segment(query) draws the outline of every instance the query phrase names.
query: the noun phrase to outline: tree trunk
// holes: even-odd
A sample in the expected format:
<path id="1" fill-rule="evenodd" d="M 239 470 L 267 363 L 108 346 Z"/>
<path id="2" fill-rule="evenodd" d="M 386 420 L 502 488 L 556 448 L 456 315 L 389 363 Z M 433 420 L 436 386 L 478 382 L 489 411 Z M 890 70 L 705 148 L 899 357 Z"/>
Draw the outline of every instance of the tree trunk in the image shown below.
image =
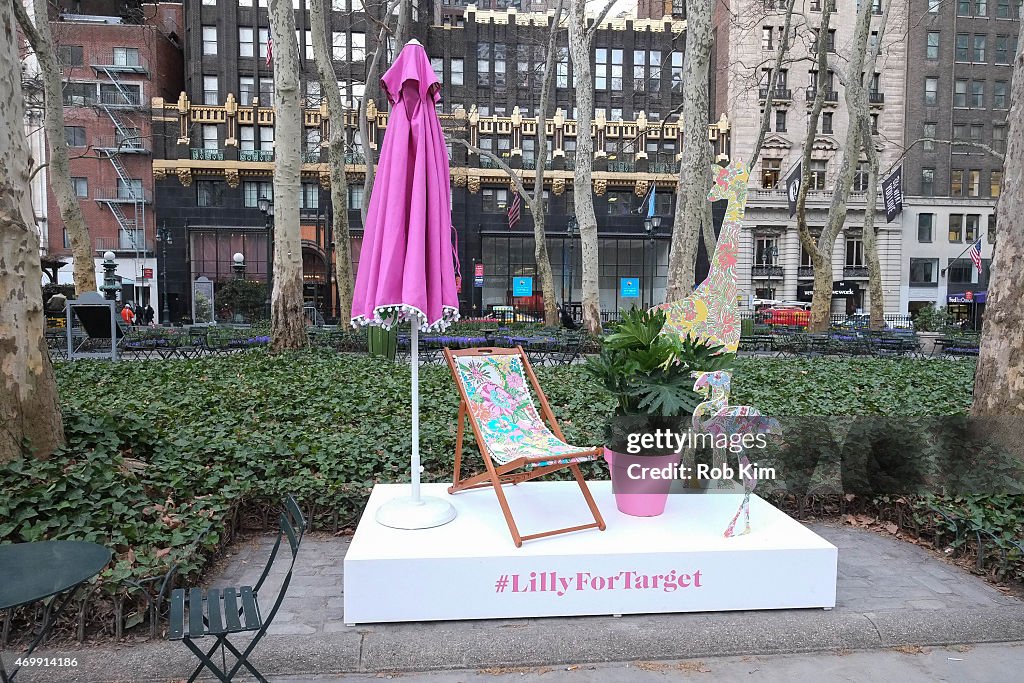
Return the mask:
<path id="1" fill-rule="evenodd" d="M 676 301 L 690 295 L 695 283 L 695 264 L 698 245 L 703 231 L 705 247 L 710 260 L 715 248 L 711 204 L 707 198 L 712 181 L 710 144 L 707 136 L 709 101 L 708 80 L 712 42 L 711 19 L 712 7 L 711 0 L 686 0 L 687 27 L 684 59 L 682 124 L 684 140 L 677 193 L 677 206 L 674 218 L 666 297 L 666 301 Z"/>
<path id="2" fill-rule="evenodd" d="M 354 285 L 351 252 L 350 228 L 348 214 L 344 115 L 345 111 L 332 62 L 332 47 L 327 40 L 325 0 L 309 0 L 310 21 L 315 61 L 321 86 L 321 94 L 326 100 L 329 117 L 328 162 L 330 175 L 336 281 L 338 290 L 340 317 L 344 319 L 351 315 Z"/>
<path id="3" fill-rule="evenodd" d="M 18 21 L 38 60 L 44 95 L 44 125 L 49 155 L 49 182 L 58 206 L 59 212 L 71 245 L 73 260 L 73 278 L 77 294 L 99 290 L 92 243 L 70 175 L 69 154 L 65 135 L 61 77 L 62 71 L 57 59 L 48 18 L 48 0 L 33 0 L 34 23 L 20 0 L 15 0 L 14 5 Z M 23 97 L 19 89 L 17 97 Z"/>
<path id="4" fill-rule="evenodd" d="M 574 70 L 576 101 L 578 115 L 574 175 L 574 201 L 581 242 L 583 319 L 586 329 L 593 334 L 600 334 L 602 330 L 600 310 L 598 229 L 593 199 L 592 176 L 594 149 L 592 130 L 594 107 L 594 89 L 591 52 L 592 34 L 587 24 L 584 0 L 571 0 L 569 16 L 569 48 Z"/>
<path id="5" fill-rule="evenodd" d="M 0 93 L 0 464 L 22 456 L 25 443 L 37 457 L 48 457 L 65 442 L 56 383 L 44 336 L 45 322 L 40 286 L 42 275 L 40 263 L 39 246 L 29 193 L 29 148 L 25 135 L 21 72 L 16 46 L 18 42 L 15 17 L 10 8 L 16 3 L 0 3 Z"/>
<path id="6" fill-rule="evenodd" d="M 273 55 L 273 72 L 275 91 L 275 101 L 274 224 L 274 270 L 271 317 L 271 347 L 273 351 L 301 348 L 308 344 L 303 313 L 303 274 L 299 206 L 301 166 L 300 142 L 303 138 L 302 117 L 294 14 L 290 0 L 269 0 L 270 23 L 274 46 Z"/>
<path id="7" fill-rule="evenodd" d="M 998 204 L 998 234 L 991 269 L 991 277 L 982 331 L 979 357 L 975 378 L 972 416 L 1024 415 L 1024 51 L 1024 42 L 1019 42 L 1015 63 L 1008 123 L 1009 127 L 1003 189 Z"/>
<path id="8" fill-rule="evenodd" d="M 546 241 L 546 202 L 543 189 L 544 185 L 545 165 L 548 158 L 548 148 L 545 123 L 549 108 L 556 69 L 557 41 L 564 0 L 559 0 L 549 29 L 544 73 L 538 109 L 535 147 L 537 158 L 531 213 L 533 219 L 535 247 L 535 262 L 537 267 L 544 304 L 545 326 L 554 327 L 559 324 L 559 316 L 555 301 L 555 291 L 551 264 Z"/>
<path id="9" fill-rule="evenodd" d="M 875 215 L 877 200 L 879 161 L 870 130 L 870 123 L 862 118 L 860 124 L 869 165 L 869 174 L 864 217 L 863 238 L 863 245 L 868 268 L 870 305 L 870 329 L 879 330 L 885 328 L 884 311 L 884 295 L 882 286 L 881 269 L 878 253 L 878 243 L 875 225 Z"/>

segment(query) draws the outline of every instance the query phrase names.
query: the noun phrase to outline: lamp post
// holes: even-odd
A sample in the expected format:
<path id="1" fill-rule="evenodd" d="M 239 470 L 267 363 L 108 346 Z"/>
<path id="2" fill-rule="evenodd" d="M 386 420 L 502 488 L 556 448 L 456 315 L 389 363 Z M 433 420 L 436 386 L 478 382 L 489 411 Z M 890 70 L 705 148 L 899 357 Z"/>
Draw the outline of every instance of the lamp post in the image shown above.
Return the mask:
<path id="1" fill-rule="evenodd" d="M 649 305 L 654 307 L 654 284 L 657 262 L 657 255 L 655 247 L 657 232 L 661 225 L 661 217 L 657 215 L 652 215 L 644 220 L 644 227 L 647 237 L 647 241 L 651 248 L 652 255 L 651 260 L 650 280 L 649 289 Z"/>
<path id="2" fill-rule="evenodd" d="M 575 216 L 570 216 L 567 222 L 566 231 L 567 239 L 569 243 L 568 274 L 568 300 L 566 303 L 568 309 L 572 301 L 573 274 L 572 270 L 573 242 L 579 225 Z M 563 270 L 565 267 L 565 257 L 563 252 Z M 572 314 L 570 309 L 570 316 Z"/>
<path id="3" fill-rule="evenodd" d="M 117 293 L 120 288 L 120 284 L 116 280 L 115 272 L 118 264 L 114 261 L 115 255 L 113 251 L 108 250 L 103 254 L 104 260 L 101 264 L 104 270 L 104 283 L 101 288 L 103 290 L 105 298 L 109 300 L 116 300 Z"/>
<path id="4" fill-rule="evenodd" d="M 163 285 L 161 290 L 162 298 L 162 306 L 161 319 L 164 324 L 168 324 L 170 320 L 167 285 L 168 280 L 167 269 L 167 246 L 172 244 L 172 239 L 171 232 L 164 224 L 157 229 L 156 239 L 161 243 L 161 258 L 160 273 L 163 277 Z"/>
<path id="5" fill-rule="evenodd" d="M 262 195 L 258 200 L 258 207 L 260 211 L 264 215 L 267 234 L 267 289 L 266 308 L 269 319 L 271 312 L 273 270 L 273 247 L 274 239 L 273 235 L 274 227 L 274 205 L 273 200 Z"/>
<path id="6" fill-rule="evenodd" d="M 232 268 L 233 268 L 236 280 L 245 280 L 245 275 L 246 267 L 244 255 L 240 252 L 236 252 L 233 256 L 233 263 Z"/>

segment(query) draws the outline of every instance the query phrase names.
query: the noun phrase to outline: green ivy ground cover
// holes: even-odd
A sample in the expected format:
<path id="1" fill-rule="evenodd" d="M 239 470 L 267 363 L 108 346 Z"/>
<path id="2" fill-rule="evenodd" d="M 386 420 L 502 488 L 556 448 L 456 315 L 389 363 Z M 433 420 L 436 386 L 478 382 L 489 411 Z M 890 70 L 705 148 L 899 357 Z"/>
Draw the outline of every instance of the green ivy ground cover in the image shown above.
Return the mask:
<path id="1" fill-rule="evenodd" d="M 0 471 L 0 542 L 68 538 L 92 539 L 115 548 L 120 562 L 104 576 L 113 589 L 120 579 L 161 573 L 175 560 L 186 574 L 195 574 L 205 560 L 196 545 L 215 548 L 227 516 L 241 503 L 268 504 L 289 491 L 307 505 L 335 512 L 343 527 L 356 520 L 372 484 L 407 479 L 410 431 L 408 366 L 361 355 L 312 350 L 278 357 L 256 350 L 227 357 L 167 361 L 111 363 L 84 361 L 56 365 L 69 438 L 67 450 L 47 462 L 20 460 Z M 765 413 L 785 415 L 937 415 L 963 413 L 970 402 L 974 365 L 970 362 L 851 359 L 746 359 L 740 359 L 734 382 L 732 403 L 755 405 Z M 539 378 L 570 443 L 600 444 L 604 418 L 613 410 L 613 401 L 589 381 L 578 366 L 538 369 Z M 457 409 L 456 391 L 445 366 L 421 368 L 421 452 L 428 482 L 450 478 Z M 212 522 L 214 534 L 199 540 Z"/>

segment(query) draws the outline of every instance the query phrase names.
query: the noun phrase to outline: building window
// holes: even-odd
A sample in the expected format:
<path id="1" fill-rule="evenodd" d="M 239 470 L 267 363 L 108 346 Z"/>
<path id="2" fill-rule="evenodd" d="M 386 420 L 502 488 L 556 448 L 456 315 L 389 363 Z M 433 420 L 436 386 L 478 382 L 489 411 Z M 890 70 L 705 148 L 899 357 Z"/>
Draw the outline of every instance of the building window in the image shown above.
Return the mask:
<path id="1" fill-rule="evenodd" d="M 673 92 L 681 93 L 683 82 L 683 53 L 674 51 L 671 56 L 671 88 Z"/>
<path id="2" fill-rule="evenodd" d="M 965 187 L 965 173 L 963 170 L 955 169 L 951 171 L 951 188 L 950 195 L 956 197 L 961 197 L 964 195 Z"/>
<path id="3" fill-rule="evenodd" d="M 956 79 L 954 91 L 954 107 L 959 107 L 963 108 L 967 107 L 967 101 L 968 83 L 967 79 Z"/>
<path id="4" fill-rule="evenodd" d="M 920 286 L 937 285 L 938 267 L 938 259 L 910 258 L 910 286 Z"/>
<path id="5" fill-rule="evenodd" d="M 491 68 L 491 43 L 479 42 L 477 45 L 477 73 L 478 85 L 482 87 L 488 87 L 490 84 Z"/>
<path id="6" fill-rule="evenodd" d="M 97 98 L 96 93 L 96 83 L 83 83 L 69 82 L 64 84 L 62 91 L 63 104 L 66 106 L 84 106 L 94 104 Z"/>
<path id="7" fill-rule="evenodd" d="M 950 214 L 949 218 L 948 239 L 949 243 L 958 243 L 963 241 L 963 214 Z"/>
<path id="8" fill-rule="evenodd" d="M 267 77 L 265 78 L 261 78 L 259 85 L 259 104 L 264 107 L 272 107 L 274 103 L 274 84 L 272 78 Z"/>
<path id="9" fill-rule="evenodd" d="M 450 79 L 451 84 L 460 86 L 464 84 L 464 59 L 459 58 L 457 59 L 452 59 L 450 63 L 451 72 Z"/>
<path id="10" fill-rule="evenodd" d="M 239 136 L 240 144 L 239 149 L 243 151 L 255 151 L 255 127 L 250 125 L 239 126 Z"/>
<path id="11" fill-rule="evenodd" d="M 935 168 L 922 168 L 921 173 L 921 192 L 923 196 L 934 196 L 934 184 Z"/>
<path id="12" fill-rule="evenodd" d="M 366 51 L 365 32 L 351 32 L 351 58 L 353 62 L 360 62 L 365 61 Z"/>
<path id="13" fill-rule="evenodd" d="M 984 81 L 974 80 L 971 85 L 971 108 L 984 108 L 984 91 L 985 85 Z"/>
<path id="14" fill-rule="evenodd" d="M 864 247 L 862 239 L 858 237 L 848 237 L 846 241 L 846 260 L 845 265 L 851 267 L 862 267 L 865 265 L 864 252 Z"/>
<path id="15" fill-rule="evenodd" d="M 817 190 L 824 190 L 826 185 L 827 160 L 811 160 L 810 165 L 810 189 Z"/>
<path id="16" fill-rule="evenodd" d="M 595 90 L 608 90 L 608 85 L 607 75 L 608 69 L 608 50 L 605 48 L 598 48 L 595 52 L 594 77 L 595 77 Z"/>
<path id="17" fill-rule="evenodd" d="M 987 17 L 988 13 L 987 6 L 987 0 L 974 0 L 974 15 L 978 17 Z"/>
<path id="18" fill-rule="evenodd" d="M 321 93 L 321 85 L 320 81 L 315 79 L 306 81 L 306 92 L 305 103 L 308 108 L 318 108 L 321 104 L 323 100 Z"/>
<path id="19" fill-rule="evenodd" d="M 774 189 L 779 181 L 781 172 L 781 159 L 777 159 L 763 158 L 761 162 L 762 166 L 761 186 L 765 189 Z"/>
<path id="20" fill-rule="evenodd" d="M 981 178 L 981 174 L 980 170 L 970 170 L 968 174 L 967 195 L 970 197 L 980 197 Z"/>
<path id="21" fill-rule="evenodd" d="M 970 16 L 970 10 L 971 0 L 957 0 L 957 16 Z"/>
<path id="22" fill-rule="evenodd" d="M 84 177 L 72 177 L 71 180 L 77 198 L 87 198 L 89 194 L 88 191 L 88 179 Z"/>
<path id="23" fill-rule="evenodd" d="M 918 241 L 922 243 L 929 243 L 933 241 L 933 230 L 935 214 L 927 213 L 918 214 Z"/>
<path id="24" fill-rule="evenodd" d="M 1013 17 L 1011 10 L 1011 4 L 1010 0 L 997 0 L 996 9 L 996 18 L 1009 19 Z"/>
<path id="25" fill-rule="evenodd" d="M 969 214 L 965 216 L 965 238 L 966 242 L 973 243 L 979 238 L 980 214 Z"/>
<path id="26" fill-rule="evenodd" d="M 941 6 L 945 0 L 928 0 L 928 13 L 938 13 Z"/>
<path id="27" fill-rule="evenodd" d="M 347 61 L 347 33 L 336 31 L 332 33 L 332 57 L 333 61 Z"/>
<path id="28" fill-rule="evenodd" d="M 853 183 L 853 192 L 866 192 L 868 187 L 869 173 L 869 164 L 866 162 L 858 162 L 855 173 Z"/>
<path id="29" fill-rule="evenodd" d="M 270 37 L 270 28 L 259 28 L 257 33 L 258 41 L 258 57 L 262 60 L 266 60 L 268 52 L 268 45 Z"/>
<path id="30" fill-rule="evenodd" d="M 63 67 L 71 67 L 82 66 L 84 61 L 83 46 L 64 45 L 58 47 L 58 60 Z"/>
<path id="31" fill-rule="evenodd" d="M 822 112 L 821 118 L 822 124 L 822 134 L 833 134 L 833 118 L 834 116 L 832 112 Z"/>
<path id="32" fill-rule="evenodd" d="M 995 81 L 993 85 L 993 101 L 992 105 L 994 109 L 1008 109 L 1007 84 L 1005 81 Z"/>
<path id="33" fill-rule="evenodd" d="M 786 111 L 782 109 L 778 109 L 775 113 L 775 128 L 776 132 L 786 132 L 787 128 L 786 123 Z"/>
<path id="34" fill-rule="evenodd" d="M 216 55 L 218 49 L 217 30 L 216 26 L 203 25 L 201 30 L 202 40 L 202 55 Z"/>
<path id="35" fill-rule="evenodd" d="M 925 80 L 925 91 L 924 95 L 925 105 L 932 106 L 937 105 L 938 93 L 938 77 L 927 77 Z"/>
<path id="36" fill-rule="evenodd" d="M 481 190 L 482 202 L 482 211 L 485 213 L 500 213 L 506 210 L 508 203 L 508 189 L 503 189 L 485 188 Z"/>
<path id="37" fill-rule="evenodd" d="M 219 181 L 199 180 L 195 182 L 197 193 L 197 206 L 202 207 L 219 207 L 224 205 L 224 183 Z"/>
<path id="38" fill-rule="evenodd" d="M 119 177 L 117 183 L 117 196 L 121 199 L 141 199 L 143 195 L 142 179 L 131 179 L 127 182 Z"/>
<path id="39" fill-rule="evenodd" d="M 879 134 L 879 118 L 880 114 L 875 113 L 870 114 L 871 130 L 872 134 Z"/>
<path id="40" fill-rule="evenodd" d="M 304 41 L 304 55 L 306 60 L 314 60 L 315 56 L 312 42 L 311 31 L 307 30 L 305 32 L 296 31 L 297 37 L 297 42 L 299 42 L 299 34 L 303 33 Z"/>
<path id="41" fill-rule="evenodd" d="M 113 47 L 113 57 L 114 65 L 121 66 L 140 66 L 140 53 L 138 48 L 118 47 Z"/>
<path id="42" fill-rule="evenodd" d="M 351 210 L 361 210 L 363 205 L 364 187 L 360 185 L 349 184 L 348 187 L 348 208 Z"/>
<path id="43" fill-rule="evenodd" d="M 100 83 L 100 97 L 102 103 L 115 106 L 139 106 L 142 102 L 142 95 L 141 84 L 127 83 L 116 84 L 112 83 Z M 92 84 L 89 85 L 91 90 Z"/>
<path id="44" fill-rule="evenodd" d="M 935 60 L 939 58 L 940 32 L 936 31 L 930 31 L 927 33 L 926 52 L 926 59 Z"/>
<path id="45" fill-rule="evenodd" d="M 219 149 L 218 127 L 215 125 L 203 125 L 201 128 L 202 135 L 203 149 Z"/>
<path id="46" fill-rule="evenodd" d="M 975 269 L 972 262 L 968 259 L 960 258 L 955 259 L 949 259 L 947 269 L 948 278 L 951 284 L 971 284 Z"/>
<path id="47" fill-rule="evenodd" d="M 260 142 L 260 151 L 273 151 L 274 147 L 274 128 L 271 126 L 264 126 L 259 128 Z"/>
<path id="48" fill-rule="evenodd" d="M 1009 59 L 1007 35 L 997 35 L 995 39 L 995 45 L 994 50 L 995 54 L 994 59 L 994 63 L 998 65 L 1006 65 L 1010 63 Z"/>
<path id="49" fill-rule="evenodd" d="M 218 76 L 214 75 L 203 75 L 203 103 L 206 105 L 215 105 L 219 104 L 219 97 Z"/>
<path id="50" fill-rule="evenodd" d="M 300 210 L 316 210 L 319 206 L 319 195 L 320 189 L 318 183 L 301 183 L 300 206 Z"/>
<path id="51" fill-rule="evenodd" d="M 662 58 L 660 50 L 651 50 L 647 61 L 648 67 L 648 79 L 647 81 L 648 91 L 652 93 L 659 93 L 661 90 Z"/>
<path id="52" fill-rule="evenodd" d="M 67 145 L 70 147 L 86 147 L 86 130 L 84 127 L 70 126 L 65 126 L 64 128 Z"/>
<path id="53" fill-rule="evenodd" d="M 993 198 L 998 198 L 1001 194 L 1002 183 L 1003 175 L 1003 171 L 992 171 L 990 178 L 990 196 Z"/>
<path id="54" fill-rule="evenodd" d="M 242 76 L 239 80 L 239 104 L 245 106 L 251 106 L 255 93 L 255 81 L 254 77 Z"/>
<path id="55" fill-rule="evenodd" d="M 263 182 L 245 181 L 243 185 L 244 206 L 248 208 L 258 208 L 258 201 L 260 197 L 273 198 L 273 192 L 272 182 Z"/>
<path id="56" fill-rule="evenodd" d="M 569 88 L 569 57 L 567 48 L 559 48 L 556 71 L 556 87 L 561 88 Z"/>
<path id="57" fill-rule="evenodd" d="M 250 27 L 239 27 L 239 57 L 254 57 L 254 29 Z"/>
<path id="58" fill-rule="evenodd" d="M 319 128 L 307 128 L 305 132 L 305 150 L 307 155 L 319 155 L 321 144 L 321 132 Z"/>
<path id="59" fill-rule="evenodd" d="M 960 62 L 967 62 L 969 49 L 970 35 L 966 33 L 957 33 L 955 37 L 955 61 Z"/>
<path id="60" fill-rule="evenodd" d="M 972 61 L 976 63 L 985 63 L 986 61 L 987 36 L 983 34 L 975 34 L 973 38 Z"/>
<path id="61" fill-rule="evenodd" d="M 935 147 L 934 140 L 936 137 L 936 128 L 937 124 L 933 122 L 927 122 L 923 124 L 923 132 L 922 137 L 927 138 L 926 140 L 922 142 L 922 149 L 925 151 L 934 151 Z"/>

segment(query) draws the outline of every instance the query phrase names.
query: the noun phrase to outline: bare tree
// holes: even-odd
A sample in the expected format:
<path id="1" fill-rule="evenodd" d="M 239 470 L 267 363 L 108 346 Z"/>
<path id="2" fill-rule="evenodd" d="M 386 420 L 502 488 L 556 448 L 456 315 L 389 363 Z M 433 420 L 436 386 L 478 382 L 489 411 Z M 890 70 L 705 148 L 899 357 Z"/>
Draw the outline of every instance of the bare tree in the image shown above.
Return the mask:
<path id="1" fill-rule="evenodd" d="M 988 290 L 988 297 L 982 330 L 979 358 L 975 378 L 972 414 L 976 416 L 1021 415 L 1024 411 L 1024 274 L 1024 50 L 1024 42 L 1018 41 L 1011 92 L 1011 105 L 1008 115 L 1008 139 L 1004 173 L 1005 183 L 998 203 L 999 231 L 991 269 L 992 275 Z"/>
<path id="2" fill-rule="evenodd" d="M 706 198 L 712 182 L 712 156 L 707 134 L 709 102 L 708 84 L 711 51 L 713 43 L 711 26 L 712 0 L 686 0 L 687 29 L 684 54 L 682 120 L 684 144 L 676 193 L 676 211 L 674 217 L 666 296 L 666 301 L 676 301 L 689 295 L 695 283 L 695 261 L 702 229 L 705 233 L 705 244 L 709 255 L 713 253 L 715 240 L 712 223 L 711 205 Z"/>
<path id="3" fill-rule="evenodd" d="M 592 127 L 594 112 L 594 88 L 592 58 L 594 39 L 600 24 L 612 7 L 614 0 L 608 1 L 592 24 L 588 23 L 585 11 L 586 0 L 570 0 L 568 19 L 569 49 L 574 71 L 577 114 L 577 130 L 574 175 L 574 199 L 577 220 L 580 232 L 582 259 L 583 320 L 586 328 L 591 334 L 599 334 L 602 329 L 600 310 L 598 229 L 593 199 L 592 181 L 594 150 Z"/>
<path id="4" fill-rule="evenodd" d="M 30 165 L 28 145 L 24 130 L 24 111 L 21 93 L 21 73 L 16 46 L 18 42 L 15 17 L 11 8 L 19 3 L 0 3 L 0 89 L 0 415 L 0 463 L 8 462 L 23 454 L 25 442 L 40 457 L 47 457 L 65 442 L 56 383 L 44 338 L 45 322 L 40 288 L 41 274 L 38 236 L 35 229 L 29 192 Z"/>
<path id="5" fill-rule="evenodd" d="M 301 193 L 301 168 L 300 145 L 303 115 L 299 84 L 299 67 L 294 14 L 291 0 L 269 0 L 269 14 L 273 45 L 273 73 L 275 92 L 275 128 L 274 195 L 275 199 L 274 275 L 271 312 L 271 349 L 277 351 L 305 347 L 308 342 L 303 313 L 303 279 L 299 197 Z"/>
<path id="6" fill-rule="evenodd" d="M 785 11 L 785 17 L 783 31 L 780 37 L 769 78 L 767 96 L 754 148 L 750 158 L 747 163 L 747 169 L 753 169 L 758 161 L 767 131 L 770 129 L 771 119 L 774 109 L 774 97 L 779 81 L 783 65 L 789 54 L 791 37 L 794 8 L 796 0 L 788 0 Z"/>
<path id="7" fill-rule="evenodd" d="M 20 0 L 13 0 L 14 14 L 38 61 L 44 96 L 43 121 L 49 153 L 49 179 L 71 247 L 73 258 L 73 276 L 76 290 L 80 293 L 98 290 L 98 284 L 91 240 L 70 175 L 68 144 L 65 137 L 61 69 L 57 58 L 48 18 L 48 0 L 33 0 L 34 21 Z"/>
<path id="8" fill-rule="evenodd" d="M 335 268 L 340 310 L 343 318 L 351 313 L 354 287 L 347 196 L 348 190 L 346 168 L 346 133 L 344 123 L 345 110 L 333 65 L 331 46 L 328 42 L 325 0 L 309 0 L 310 21 L 315 62 L 321 86 L 321 94 L 326 99 L 329 118 L 328 155 L 332 202 Z"/>

